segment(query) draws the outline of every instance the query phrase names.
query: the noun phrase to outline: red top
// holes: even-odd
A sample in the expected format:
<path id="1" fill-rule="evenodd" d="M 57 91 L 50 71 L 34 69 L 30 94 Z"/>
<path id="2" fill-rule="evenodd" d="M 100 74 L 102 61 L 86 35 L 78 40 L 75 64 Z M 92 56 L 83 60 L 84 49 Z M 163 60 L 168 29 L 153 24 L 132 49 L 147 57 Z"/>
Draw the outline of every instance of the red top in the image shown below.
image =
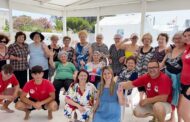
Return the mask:
<path id="1" fill-rule="evenodd" d="M 4 82 L 2 78 L 2 74 L 0 71 L 0 93 L 4 91 L 7 87 L 7 86 L 11 84 L 11 85 L 15 86 L 19 84 L 19 83 L 14 74 L 12 74 L 11 78 L 5 81 Z"/>
<path id="2" fill-rule="evenodd" d="M 29 93 L 30 97 L 38 101 L 42 101 L 46 99 L 50 96 L 50 93 L 55 92 L 55 89 L 53 85 L 49 80 L 43 79 L 41 84 L 36 84 L 34 80 L 30 80 L 30 81 L 26 83 L 23 89 L 23 92 L 28 93 Z"/>
<path id="3" fill-rule="evenodd" d="M 181 83 L 185 85 L 190 85 L 190 45 L 187 45 L 186 49 L 183 54 L 182 56 L 182 60 L 183 66 L 181 74 Z"/>
<path id="4" fill-rule="evenodd" d="M 146 92 L 147 98 L 151 98 L 159 95 L 168 95 L 168 99 L 167 102 L 171 103 L 172 99 L 172 82 L 170 78 L 166 75 L 163 73 L 161 71 L 159 77 L 155 78 L 157 79 L 153 79 L 147 74 L 146 74 L 140 77 L 134 81 L 132 82 L 134 86 L 139 87 L 144 86 L 146 90 Z"/>

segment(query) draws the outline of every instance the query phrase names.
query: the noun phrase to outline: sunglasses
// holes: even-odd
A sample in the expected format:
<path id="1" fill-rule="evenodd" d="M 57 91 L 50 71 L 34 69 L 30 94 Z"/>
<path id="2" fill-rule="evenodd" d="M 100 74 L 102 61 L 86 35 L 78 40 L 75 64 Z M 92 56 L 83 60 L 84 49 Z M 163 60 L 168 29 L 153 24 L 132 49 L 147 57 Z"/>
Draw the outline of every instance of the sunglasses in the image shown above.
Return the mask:
<path id="1" fill-rule="evenodd" d="M 1 43 L 7 44 L 7 41 L 0 40 L 0 44 Z"/>

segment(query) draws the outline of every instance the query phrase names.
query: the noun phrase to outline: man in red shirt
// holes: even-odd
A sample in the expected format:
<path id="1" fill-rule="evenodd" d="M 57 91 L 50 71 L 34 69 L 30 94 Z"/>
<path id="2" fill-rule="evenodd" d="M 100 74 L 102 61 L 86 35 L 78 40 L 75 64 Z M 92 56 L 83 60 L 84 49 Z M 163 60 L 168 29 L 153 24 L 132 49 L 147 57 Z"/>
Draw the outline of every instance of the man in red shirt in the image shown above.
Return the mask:
<path id="1" fill-rule="evenodd" d="M 13 73 L 13 67 L 9 64 L 5 64 L 2 68 L 2 69 L 0 73 L 0 102 L 3 101 L 3 107 L 2 105 L 1 110 L 3 110 L 9 113 L 15 112 L 14 111 L 8 108 L 9 104 L 14 100 L 17 98 L 19 89 L 19 83 L 14 74 Z M 11 88 L 6 88 L 10 85 L 11 85 L 15 86 Z"/>
<path id="2" fill-rule="evenodd" d="M 155 116 L 158 120 L 160 122 L 165 122 L 165 120 L 166 114 L 171 113 L 173 108 L 171 104 L 172 96 L 172 82 L 170 78 L 166 75 L 164 73 L 160 72 L 159 63 L 155 60 L 151 60 L 148 64 L 148 73 L 144 75 L 133 81 L 119 83 L 121 84 L 119 86 L 125 89 L 131 89 L 131 88 L 144 86 L 146 90 L 146 92 L 147 98 L 144 99 L 140 101 L 139 105 L 134 109 L 134 115 L 138 117 L 140 117 Z"/>
<path id="3" fill-rule="evenodd" d="M 23 89 L 21 96 L 20 95 L 21 101 L 18 101 L 15 106 L 18 110 L 21 110 L 25 112 L 25 118 L 23 119 L 27 120 L 29 119 L 29 115 L 32 110 L 39 109 L 37 110 L 41 109 L 48 110 L 48 119 L 52 119 L 53 118 L 52 113 L 52 111 L 56 111 L 58 107 L 57 108 L 57 104 L 54 99 L 55 99 L 55 91 L 54 87 L 51 83 L 51 82 L 43 78 L 44 73 L 43 72 L 43 68 L 40 66 L 34 66 L 31 71 L 32 71 L 32 75 L 33 79 L 26 83 Z M 27 98 L 27 96 L 29 93 L 29 98 Z"/>

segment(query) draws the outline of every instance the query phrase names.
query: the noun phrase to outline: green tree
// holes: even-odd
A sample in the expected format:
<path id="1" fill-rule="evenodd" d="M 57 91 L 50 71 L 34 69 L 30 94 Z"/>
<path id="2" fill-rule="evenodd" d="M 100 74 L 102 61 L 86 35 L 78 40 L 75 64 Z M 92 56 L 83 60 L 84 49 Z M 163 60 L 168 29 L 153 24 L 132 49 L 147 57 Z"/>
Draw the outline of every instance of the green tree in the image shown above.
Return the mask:
<path id="1" fill-rule="evenodd" d="M 67 26 L 68 28 L 66 29 L 70 29 L 69 28 L 73 30 L 75 32 L 77 32 L 84 29 L 89 31 L 92 30 L 92 26 L 90 25 L 88 21 L 82 18 L 72 17 L 68 18 L 67 19 Z"/>
<path id="2" fill-rule="evenodd" d="M 5 27 L 3 28 L 4 32 L 9 32 L 9 24 L 7 18 L 5 21 Z"/>
<path id="3" fill-rule="evenodd" d="M 55 27 L 56 31 L 60 32 L 63 31 L 63 24 L 62 19 L 58 19 L 60 18 L 56 19 L 55 20 Z"/>

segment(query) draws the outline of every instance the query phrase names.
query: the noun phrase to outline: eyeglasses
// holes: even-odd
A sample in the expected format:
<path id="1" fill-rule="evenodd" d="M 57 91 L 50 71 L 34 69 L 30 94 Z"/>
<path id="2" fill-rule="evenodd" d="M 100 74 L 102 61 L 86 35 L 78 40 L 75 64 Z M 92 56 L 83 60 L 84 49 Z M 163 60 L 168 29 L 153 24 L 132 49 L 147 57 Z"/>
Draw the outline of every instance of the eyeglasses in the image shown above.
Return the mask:
<path id="1" fill-rule="evenodd" d="M 156 66 L 153 66 L 155 67 L 148 67 L 148 70 L 154 70 L 160 67 Z"/>
<path id="2" fill-rule="evenodd" d="M 175 38 L 172 39 L 174 40 L 181 40 L 183 38 L 179 37 L 175 37 Z"/>
<path id="3" fill-rule="evenodd" d="M 62 40 L 65 41 L 72 41 L 68 39 L 64 39 L 66 40 Z"/>

